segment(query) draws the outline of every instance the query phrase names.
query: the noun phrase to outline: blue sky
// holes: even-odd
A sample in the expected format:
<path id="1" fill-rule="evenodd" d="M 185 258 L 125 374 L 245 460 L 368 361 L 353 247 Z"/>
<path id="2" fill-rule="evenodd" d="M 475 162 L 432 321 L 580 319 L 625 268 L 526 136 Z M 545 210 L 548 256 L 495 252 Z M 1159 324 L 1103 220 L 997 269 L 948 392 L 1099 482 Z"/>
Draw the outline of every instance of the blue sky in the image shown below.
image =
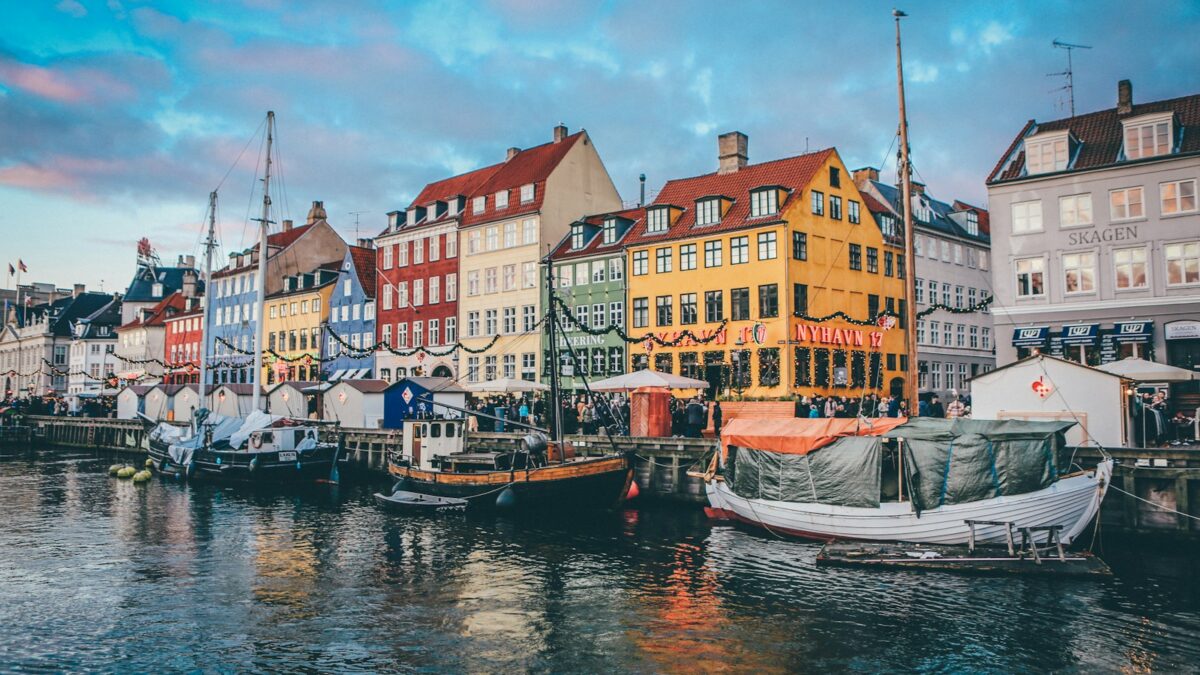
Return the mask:
<path id="1" fill-rule="evenodd" d="M 0 262 L 24 258 L 33 279 L 119 291 L 129 282 L 137 238 L 148 235 L 164 258 L 196 252 L 208 196 L 258 129 L 267 109 L 276 110 L 286 190 L 276 198 L 280 218 L 303 219 L 310 201 L 324 199 L 332 224 L 351 239 L 358 210 L 363 236 L 382 229 L 387 211 L 404 207 L 425 182 L 501 160 L 507 147 L 546 143 L 556 123 L 587 128 L 625 200 L 637 200 L 637 174 L 645 173 L 652 193 L 668 179 L 714 171 L 717 133 L 737 129 L 749 134 L 752 163 L 835 145 L 851 167 L 894 163 L 888 152 L 896 126 L 892 2 L 697 2 L 526 0 L 325 3 L 302 0 L 247 0 L 223 2 L 134 2 L 130 0 L 4 0 L 5 29 L 0 35 Z M 1117 79 L 1131 78 L 1136 102 L 1198 93 L 1200 4 L 1192 2 L 1103 2 L 907 3 L 904 39 L 914 163 L 935 196 L 985 202 L 984 177 L 1025 120 L 1066 117 L 1060 79 L 1045 76 L 1065 67 L 1065 54 L 1049 45 L 1054 38 L 1095 46 L 1076 53 L 1076 105 L 1080 113 L 1115 105 Z M 254 235 L 247 223 L 257 144 L 253 144 L 221 186 L 221 240 L 225 251 L 242 247 Z"/>

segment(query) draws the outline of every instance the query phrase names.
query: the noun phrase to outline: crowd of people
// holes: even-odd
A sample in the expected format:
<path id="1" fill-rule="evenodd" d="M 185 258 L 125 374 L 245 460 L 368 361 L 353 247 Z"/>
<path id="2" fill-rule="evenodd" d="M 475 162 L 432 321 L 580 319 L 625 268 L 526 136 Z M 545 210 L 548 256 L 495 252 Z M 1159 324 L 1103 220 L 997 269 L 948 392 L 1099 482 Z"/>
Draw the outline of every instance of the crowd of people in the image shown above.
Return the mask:
<path id="1" fill-rule="evenodd" d="M 12 409 L 17 412 L 30 415 L 69 416 L 104 418 L 115 416 L 115 398 L 110 396 L 80 399 L 75 406 L 65 397 L 52 395 L 37 397 L 16 397 L 10 394 L 0 400 L 0 408 Z"/>

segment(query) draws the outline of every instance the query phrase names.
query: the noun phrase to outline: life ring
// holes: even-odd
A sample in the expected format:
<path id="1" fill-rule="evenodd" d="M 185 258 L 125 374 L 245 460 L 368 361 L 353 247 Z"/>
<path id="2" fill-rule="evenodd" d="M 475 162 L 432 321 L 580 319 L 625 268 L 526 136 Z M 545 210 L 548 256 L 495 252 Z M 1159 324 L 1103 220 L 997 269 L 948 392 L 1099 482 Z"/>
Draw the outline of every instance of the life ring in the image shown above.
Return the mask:
<path id="1" fill-rule="evenodd" d="M 257 449 L 261 448 L 263 443 L 261 434 L 256 434 L 251 436 L 250 443 L 253 448 Z"/>

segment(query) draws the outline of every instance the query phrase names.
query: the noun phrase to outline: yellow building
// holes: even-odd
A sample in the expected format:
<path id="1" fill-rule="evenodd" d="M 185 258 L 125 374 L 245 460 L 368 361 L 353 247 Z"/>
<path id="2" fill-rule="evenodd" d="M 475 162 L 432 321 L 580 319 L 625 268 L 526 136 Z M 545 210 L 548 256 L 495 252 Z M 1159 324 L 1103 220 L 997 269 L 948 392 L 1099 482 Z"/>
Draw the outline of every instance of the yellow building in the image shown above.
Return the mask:
<path id="1" fill-rule="evenodd" d="M 267 387 L 285 381 L 316 381 L 320 379 L 320 361 L 324 327 L 329 317 L 329 301 L 338 276 L 339 261 L 324 264 L 313 272 L 284 277 L 283 291 L 267 296 L 265 304 L 265 341 L 267 350 L 263 359 L 263 376 L 261 380 Z M 286 358 L 277 358 L 274 353 Z"/>
<path id="2" fill-rule="evenodd" d="M 747 136 L 734 132 L 719 137 L 719 169 L 716 173 L 668 182 L 627 240 L 627 331 L 634 336 L 652 333 L 668 346 L 650 340 L 631 350 L 634 369 L 646 367 L 709 380 L 710 393 L 751 397 L 787 397 L 796 394 L 860 396 L 865 392 L 887 393 L 901 386 L 908 366 L 902 326 L 860 325 L 840 318 L 816 321 L 839 311 L 862 323 L 888 309 L 902 315 L 904 291 L 902 249 L 897 241 L 886 241 L 835 149 L 753 165 L 747 164 Z"/>

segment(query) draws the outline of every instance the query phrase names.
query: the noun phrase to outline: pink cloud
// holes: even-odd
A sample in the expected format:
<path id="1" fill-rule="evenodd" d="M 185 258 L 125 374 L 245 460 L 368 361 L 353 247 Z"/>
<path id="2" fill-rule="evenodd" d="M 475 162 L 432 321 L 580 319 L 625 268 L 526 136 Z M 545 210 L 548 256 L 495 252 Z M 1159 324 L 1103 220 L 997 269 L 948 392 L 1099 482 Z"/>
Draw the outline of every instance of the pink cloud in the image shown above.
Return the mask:
<path id="1" fill-rule="evenodd" d="M 88 93 L 81 87 L 75 85 L 60 73 L 47 68 L 6 60 L 0 60 L 0 81 L 9 86 L 21 89 L 48 99 L 66 103 L 76 103 L 85 99 Z"/>

